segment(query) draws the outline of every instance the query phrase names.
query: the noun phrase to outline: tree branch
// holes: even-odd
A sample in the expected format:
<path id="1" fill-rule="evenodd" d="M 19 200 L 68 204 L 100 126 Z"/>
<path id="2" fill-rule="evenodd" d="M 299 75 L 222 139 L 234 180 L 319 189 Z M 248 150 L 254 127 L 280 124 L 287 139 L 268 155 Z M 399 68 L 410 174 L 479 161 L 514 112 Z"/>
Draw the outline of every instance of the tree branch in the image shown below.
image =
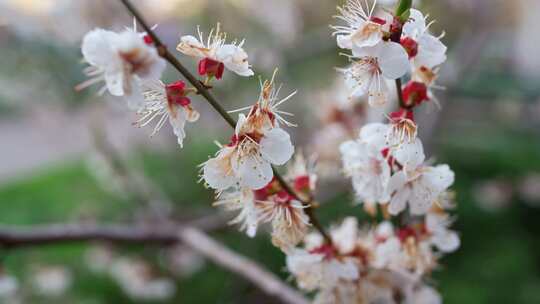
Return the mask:
<path id="1" fill-rule="evenodd" d="M 254 262 L 242 256 L 237 254 L 208 237 L 198 230 L 190 228 L 182 229 L 179 234 L 182 241 L 193 249 L 220 265 L 240 275 L 256 285 L 268 294 L 280 299 L 286 303 L 290 303 L 305 304 L 310 303 L 302 295 L 282 282 L 277 276 L 272 273 L 268 272 L 261 268 Z"/>
<path id="2" fill-rule="evenodd" d="M 107 241 L 119 243 L 143 243 L 170 244 L 178 241 L 177 234 L 178 227 L 174 228 L 135 226 L 112 225 L 108 226 L 88 224 L 79 225 L 75 224 L 56 224 L 52 225 L 48 225 L 25 227 L 0 226 L 0 246 L 10 249 L 14 248 L 84 241 Z"/>
<path id="3" fill-rule="evenodd" d="M 234 130 L 236 122 L 227 112 L 203 84 L 187 69 L 180 63 L 176 57 L 169 52 L 167 48 L 144 19 L 135 6 L 128 0 L 120 0 L 126 8 L 134 17 L 152 39 L 157 49 L 160 56 L 166 60 L 192 84 L 197 90 L 199 94 L 203 96 L 208 103 L 209 103 Z M 306 213 L 310 219 L 311 223 L 314 227 L 324 238 L 329 243 L 331 243 L 331 239 L 316 217 L 313 210 L 312 200 L 306 200 L 301 198 L 286 182 L 272 165 L 273 172 L 281 186 L 291 195 L 305 206 L 306 206 Z"/>
<path id="4" fill-rule="evenodd" d="M 232 251 L 195 227 L 179 225 L 168 225 L 161 227 L 119 225 L 97 225 L 89 224 L 83 225 L 67 224 L 65 225 L 47 225 L 27 227 L 0 226 L 0 246 L 8 249 L 76 242 L 99 241 L 128 244 L 154 243 L 160 245 L 168 245 L 180 242 L 185 244 L 217 264 L 239 275 L 255 285 L 267 294 L 277 298 L 285 303 L 294 304 L 305 304 L 309 303 L 300 293 L 281 281 L 278 277 L 262 268 L 247 258 Z"/>

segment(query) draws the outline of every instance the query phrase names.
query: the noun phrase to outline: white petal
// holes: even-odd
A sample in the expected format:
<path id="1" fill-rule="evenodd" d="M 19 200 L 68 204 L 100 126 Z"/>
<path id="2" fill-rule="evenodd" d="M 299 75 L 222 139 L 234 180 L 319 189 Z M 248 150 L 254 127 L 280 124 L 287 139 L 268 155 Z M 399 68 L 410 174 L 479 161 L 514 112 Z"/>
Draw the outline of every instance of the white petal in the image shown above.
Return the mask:
<path id="1" fill-rule="evenodd" d="M 111 42 L 116 38 L 117 34 L 113 32 L 101 29 L 94 29 L 86 34 L 83 39 L 81 50 L 84 57 L 86 61 L 92 65 L 100 66 L 105 67 L 110 63 L 113 57 L 117 56 L 116 53 L 111 46 Z"/>
<path id="2" fill-rule="evenodd" d="M 435 167 L 430 167 L 423 175 L 423 179 L 430 182 L 429 183 L 434 192 L 440 193 L 444 191 L 454 183 L 455 175 L 448 165 L 442 164 L 444 165 L 439 165 Z"/>
<path id="3" fill-rule="evenodd" d="M 360 140 L 377 149 L 382 150 L 388 146 L 387 138 L 390 127 L 386 124 L 378 123 L 371 123 L 362 127 L 360 131 Z"/>
<path id="4" fill-rule="evenodd" d="M 178 46 L 177 45 L 177 50 L 186 55 L 196 57 L 206 57 L 208 53 L 204 51 L 205 47 L 204 46 L 198 39 L 193 36 L 189 35 L 185 35 L 180 38 L 180 42 Z"/>
<path id="5" fill-rule="evenodd" d="M 440 250 L 444 252 L 452 252 L 458 249 L 460 245 L 460 240 L 458 234 L 453 231 L 448 230 L 434 236 L 432 240 L 435 246 Z"/>
<path id="6" fill-rule="evenodd" d="M 405 142 L 392 151 L 392 154 L 399 163 L 405 167 L 405 170 L 414 170 L 424 162 L 425 156 L 422 143 L 420 139 L 416 138 L 414 142 Z"/>
<path id="7" fill-rule="evenodd" d="M 405 36 L 408 36 L 414 39 L 414 38 L 419 36 L 423 34 L 427 29 L 426 28 L 426 23 L 424 15 L 418 10 L 414 9 L 410 9 L 410 15 L 409 19 L 405 24 L 403 28 L 403 32 Z"/>
<path id="8" fill-rule="evenodd" d="M 233 168 L 239 180 L 240 185 L 243 187 L 247 187 L 254 190 L 260 189 L 266 186 L 273 178 L 273 172 L 270 163 L 262 158 L 258 155 L 246 155 L 240 158 L 236 156 L 232 159 Z"/>
<path id="9" fill-rule="evenodd" d="M 247 116 L 246 118 L 245 114 L 242 113 L 240 114 L 239 114 L 237 123 L 235 127 L 235 133 L 238 137 L 242 132 L 242 129 L 246 122 L 247 122 Z"/>
<path id="10" fill-rule="evenodd" d="M 133 79 L 133 80 L 129 82 L 130 88 L 125 92 L 125 96 L 124 96 L 127 100 L 128 108 L 131 110 L 137 111 L 144 107 L 145 101 L 144 97 L 142 93 L 142 89 L 140 85 L 140 81 Z"/>
<path id="11" fill-rule="evenodd" d="M 187 118 L 187 114 L 184 108 L 180 106 L 175 106 L 176 111 L 174 114 L 172 113 L 169 114 L 169 121 L 173 129 L 174 134 L 177 136 L 177 141 L 180 146 L 183 147 L 183 140 L 186 136 L 184 129 Z"/>
<path id="12" fill-rule="evenodd" d="M 238 75 L 248 77 L 254 75 L 254 72 L 249 68 L 248 57 L 247 53 L 240 47 L 236 45 L 232 44 L 224 45 L 217 50 L 216 56 L 219 61 L 223 62 L 226 68 L 238 74 Z"/>
<path id="13" fill-rule="evenodd" d="M 107 88 L 111 95 L 116 96 L 122 96 L 124 95 L 125 77 L 128 76 L 124 74 L 122 70 L 118 69 L 120 70 L 107 70 L 105 74 L 105 80 Z"/>
<path id="14" fill-rule="evenodd" d="M 384 76 L 390 79 L 396 79 L 401 77 L 405 75 L 410 68 L 409 60 L 408 55 L 404 48 L 400 44 L 393 42 L 382 42 L 379 57 L 379 65 Z"/>
<path id="15" fill-rule="evenodd" d="M 344 77 L 345 84 L 350 91 L 350 95 L 357 97 L 365 95 L 368 91 L 368 89 L 373 81 L 375 75 L 369 70 L 369 66 L 365 65 L 355 62 L 349 68 L 342 70 Z"/>
<path id="16" fill-rule="evenodd" d="M 262 156 L 273 164 L 278 165 L 282 165 L 286 163 L 292 156 L 294 152 L 294 147 L 291 142 L 289 134 L 280 128 L 274 128 L 269 131 L 265 133 L 260 142 L 260 149 Z"/>
<path id="17" fill-rule="evenodd" d="M 407 201 L 409 200 L 411 193 L 410 187 L 406 186 L 407 180 L 406 175 L 404 171 L 400 171 L 392 176 L 388 185 L 389 193 L 394 193 L 390 201 L 389 210 L 389 214 L 396 215 L 405 209 Z"/>
<path id="18" fill-rule="evenodd" d="M 351 35 L 337 35 L 337 37 L 336 38 L 338 47 L 345 49 L 352 49 L 352 46 Z"/>
<path id="19" fill-rule="evenodd" d="M 423 286 L 418 290 L 414 291 L 412 295 L 409 297 L 407 297 L 405 304 L 442 304 L 443 302 L 441 298 L 441 297 L 436 290 L 432 288 L 427 286 Z"/>
<path id="20" fill-rule="evenodd" d="M 223 151 L 215 158 L 210 159 L 204 164 L 203 171 L 203 177 L 206 183 L 212 188 L 218 190 L 224 190 L 234 185 L 238 180 L 231 174 L 234 172 L 228 172 L 230 165 L 226 163 L 231 160 L 222 158 L 224 153 L 228 153 Z"/>
<path id="21" fill-rule="evenodd" d="M 414 60 L 415 65 L 419 67 L 423 66 L 427 67 L 431 69 L 443 63 L 447 59 L 446 55 L 447 47 L 437 38 L 429 34 L 424 34 L 418 42 L 418 53 Z"/>

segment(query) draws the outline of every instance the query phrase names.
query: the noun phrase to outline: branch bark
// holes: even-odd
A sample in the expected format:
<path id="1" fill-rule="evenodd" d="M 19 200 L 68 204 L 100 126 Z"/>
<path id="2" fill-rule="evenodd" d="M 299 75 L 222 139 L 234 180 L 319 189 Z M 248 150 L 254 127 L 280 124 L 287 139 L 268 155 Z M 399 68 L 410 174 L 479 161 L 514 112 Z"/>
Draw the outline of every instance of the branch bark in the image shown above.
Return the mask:
<path id="1" fill-rule="evenodd" d="M 283 303 L 296 304 L 305 304 L 309 303 L 302 294 L 281 281 L 278 277 L 262 268 L 254 262 L 243 256 L 232 251 L 222 244 L 214 240 L 204 232 L 195 227 L 179 225 L 170 225 L 162 227 L 119 225 L 87 225 L 67 224 L 63 225 L 47 225 L 27 227 L 0 226 L 0 246 L 8 249 L 76 242 L 99 241 L 128 244 L 152 243 L 158 245 L 169 245 L 181 242 L 195 250 L 208 259 L 228 270 L 239 275 L 256 286 L 267 294 L 281 300 Z"/>

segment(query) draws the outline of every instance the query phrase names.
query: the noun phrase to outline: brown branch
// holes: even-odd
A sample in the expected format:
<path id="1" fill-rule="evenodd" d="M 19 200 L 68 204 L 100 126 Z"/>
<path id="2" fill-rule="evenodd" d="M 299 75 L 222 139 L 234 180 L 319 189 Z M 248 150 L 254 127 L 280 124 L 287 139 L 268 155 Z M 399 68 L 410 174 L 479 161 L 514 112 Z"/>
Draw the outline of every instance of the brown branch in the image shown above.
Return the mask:
<path id="1" fill-rule="evenodd" d="M 199 253 L 209 258 L 214 262 L 240 275 L 256 285 L 268 294 L 280 299 L 286 303 L 292 303 L 305 304 L 310 303 L 302 295 L 282 282 L 277 276 L 272 273 L 268 272 L 261 268 L 254 262 L 242 256 L 235 253 L 217 242 L 206 236 L 196 229 L 187 228 L 182 230 L 179 234 L 183 242 Z"/>
<path id="2" fill-rule="evenodd" d="M 113 225 L 108 226 L 102 225 L 85 224 L 81 225 L 71 224 L 60 225 L 61 224 L 48 225 L 25 227 L 10 227 L 0 226 L 0 245 L 7 249 L 23 247 L 84 241 L 108 241 L 118 243 L 143 243 L 170 244 L 178 241 L 177 234 L 177 228 L 133 226 Z"/>
<path id="3" fill-rule="evenodd" d="M 209 91 L 207 87 L 202 84 L 194 75 L 179 62 L 174 55 L 169 52 L 167 48 L 144 19 L 138 10 L 133 6 L 129 0 L 120 0 L 126 8 L 134 17 L 152 39 L 157 49 L 160 56 L 166 60 L 196 88 L 199 94 L 203 96 L 207 102 L 211 105 L 230 126 L 234 129 L 236 125 L 236 121 L 227 112 Z M 315 229 L 321 234 L 328 243 L 330 243 L 331 239 L 316 217 L 313 209 L 312 200 L 306 200 L 301 198 L 297 194 L 287 183 L 272 165 L 274 175 L 284 189 L 303 204 L 306 208 L 306 213 Z"/>
<path id="4" fill-rule="evenodd" d="M 262 268 L 247 258 L 232 251 L 195 227 L 175 225 L 168 225 L 161 227 L 118 225 L 71 225 L 47 225 L 27 227 L 12 227 L 0 226 L 0 246 L 7 249 L 65 243 L 93 241 L 101 241 L 128 244 L 154 243 L 160 245 L 167 245 L 182 242 L 217 264 L 241 276 L 268 294 L 279 299 L 284 303 L 295 304 L 304 304 L 309 303 L 300 293 L 281 281 L 278 277 Z"/>

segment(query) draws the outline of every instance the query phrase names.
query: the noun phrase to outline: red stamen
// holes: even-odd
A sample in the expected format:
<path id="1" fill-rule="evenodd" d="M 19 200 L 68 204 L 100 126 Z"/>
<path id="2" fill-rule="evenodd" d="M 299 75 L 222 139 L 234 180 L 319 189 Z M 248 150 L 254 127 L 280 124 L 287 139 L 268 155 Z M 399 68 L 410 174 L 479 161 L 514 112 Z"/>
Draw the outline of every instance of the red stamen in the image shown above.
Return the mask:
<path id="1" fill-rule="evenodd" d="M 411 58 L 415 57 L 418 53 L 418 44 L 414 39 L 407 37 L 402 37 L 400 41 L 401 44 L 407 52 L 409 56 L 409 58 Z"/>
<path id="2" fill-rule="evenodd" d="M 270 195 L 274 194 L 278 191 L 279 185 L 277 188 L 276 185 L 276 179 L 274 175 L 274 178 L 263 188 L 256 190 L 254 190 L 255 199 L 261 201 L 266 201 Z"/>
<path id="3" fill-rule="evenodd" d="M 223 63 L 207 57 L 199 61 L 198 69 L 199 75 L 206 75 L 210 77 L 214 77 L 217 79 L 221 79 L 224 71 L 224 65 Z"/>
<path id="4" fill-rule="evenodd" d="M 414 115 L 413 111 L 407 109 L 401 108 L 400 110 L 390 113 L 389 116 L 392 123 L 399 123 L 404 119 L 406 119 L 410 120 L 414 122 Z"/>
<path id="5" fill-rule="evenodd" d="M 143 36 L 143 41 L 148 45 L 154 44 L 152 43 L 154 42 L 152 37 L 149 35 L 147 34 Z"/>
<path id="6" fill-rule="evenodd" d="M 308 175 L 303 175 L 305 176 L 300 176 L 295 178 L 294 183 L 294 189 L 298 191 L 306 191 L 306 192 L 310 190 L 310 179 Z"/>
<path id="7" fill-rule="evenodd" d="M 380 25 L 384 25 L 386 24 L 386 20 L 383 19 L 378 17 L 371 17 L 370 20 L 371 22 L 376 23 Z"/>
<path id="8" fill-rule="evenodd" d="M 411 227 L 406 227 L 399 229 L 396 234 L 398 235 L 397 236 L 403 244 L 403 242 L 404 242 L 410 237 L 416 238 L 417 234 L 415 230 Z"/>
<path id="9" fill-rule="evenodd" d="M 174 104 L 179 105 L 184 107 L 190 105 L 191 101 L 186 95 L 185 86 L 187 85 L 182 81 L 180 80 L 166 85 L 165 90 L 166 90 L 167 98 L 169 104 Z"/>
<path id="10" fill-rule="evenodd" d="M 403 89 L 403 97 L 407 104 L 420 105 L 422 102 L 429 101 L 427 90 L 427 86 L 422 82 L 410 81 Z"/>
<path id="11" fill-rule="evenodd" d="M 337 250 L 330 244 L 325 244 L 323 245 L 318 247 L 314 249 L 309 251 L 309 253 L 314 254 L 323 254 L 325 259 L 327 260 L 332 258 L 336 256 L 337 254 Z"/>

